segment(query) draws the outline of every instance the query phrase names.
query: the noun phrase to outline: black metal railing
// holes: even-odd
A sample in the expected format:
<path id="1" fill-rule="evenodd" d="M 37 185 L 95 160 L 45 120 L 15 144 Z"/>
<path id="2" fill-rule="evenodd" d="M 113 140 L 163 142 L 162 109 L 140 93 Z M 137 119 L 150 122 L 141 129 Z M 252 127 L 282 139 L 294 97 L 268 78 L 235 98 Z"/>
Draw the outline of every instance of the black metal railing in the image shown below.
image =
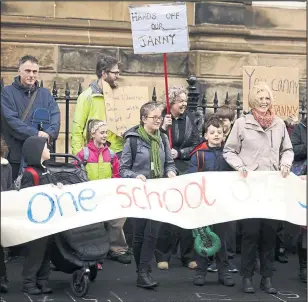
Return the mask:
<path id="1" fill-rule="evenodd" d="M 206 99 L 206 93 L 201 91 L 200 90 L 198 80 L 195 76 L 191 76 L 187 79 L 188 87 L 188 107 L 187 105 L 189 111 L 197 113 L 200 117 L 203 123 L 207 115 L 209 110 L 212 110 L 209 113 L 216 112 L 219 106 L 224 104 L 232 106 L 236 112 L 236 117 L 239 118 L 243 112 L 243 104 L 240 98 L 240 93 L 237 93 L 236 101 L 232 103 L 229 97 L 229 93 L 227 91 L 224 101 L 220 102 L 217 96 L 217 92 L 214 93 L 214 97 L 211 103 Z M 72 96 L 70 87 L 68 83 L 65 84 L 65 88 L 64 95 L 60 96 L 58 94 L 58 89 L 56 81 L 54 81 L 51 93 L 55 100 L 60 103 L 63 102 L 65 103 L 65 130 L 64 134 L 65 138 L 64 147 L 65 153 L 69 153 L 70 117 L 70 105 L 76 102 L 83 89 L 81 83 L 79 83 L 77 95 Z M 307 99 L 299 100 L 300 105 L 299 116 L 300 119 L 304 119 L 307 115 Z M 154 86 L 152 93 L 152 101 L 157 101 L 156 89 Z M 4 82 L 1 77 L 1 90 L 4 86 Z M 44 87 L 43 79 L 40 81 L 40 87 Z M 53 152 L 56 152 L 56 146 L 54 141 Z"/>

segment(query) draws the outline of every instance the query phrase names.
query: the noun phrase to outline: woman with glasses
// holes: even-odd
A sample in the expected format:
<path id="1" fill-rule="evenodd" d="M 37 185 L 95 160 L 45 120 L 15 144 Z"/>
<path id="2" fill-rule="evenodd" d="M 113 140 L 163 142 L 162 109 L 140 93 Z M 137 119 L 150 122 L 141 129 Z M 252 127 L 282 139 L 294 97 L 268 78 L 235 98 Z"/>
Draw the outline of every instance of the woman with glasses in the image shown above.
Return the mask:
<path id="1" fill-rule="evenodd" d="M 125 135 L 125 143 L 120 164 L 120 175 L 124 178 L 136 178 L 145 182 L 148 179 L 153 179 L 166 177 L 171 178 L 176 176 L 176 170 L 169 145 L 168 137 L 159 130 L 162 120 L 162 112 L 160 106 L 154 102 L 150 102 L 143 105 L 140 110 L 140 125 L 129 130 Z M 137 268 L 138 275 L 137 280 L 137 286 L 144 288 L 153 288 L 159 284 L 150 276 L 151 268 L 150 263 L 154 255 L 161 222 L 140 218 L 132 218 L 133 230 L 133 252 Z"/>
<path id="2" fill-rule="evenodd" d="M 200 137 L 199 135 L 195 116 L 191 113 L 187 111 L 187 90 L 183 87 L 174 87 L 176 86 L 168 88 L 171 114 L 166 114 L 166 109 L 163 113 L 164 119 L 161 128 L 162 131 L 167 134 L 170 127 L 171 128 L 172 138 L 172 148 L 171 152 L 177 169 L 180 175 L 186 174 L 189 165 L 190 157 L 190 153 L 200 142 Z M 183 266 L 193 269 L 197 266 L 194 257 L 192 231 L 188 229 L 183 229 L 174 225 L 164 223 L 161 228 L 156 252 L 155 254 L 157 263 L 159 269 L 168 269 L 173 250 L 177 248 L 177 244 L 180 243 L 181 255 L 181 259 Z"/>

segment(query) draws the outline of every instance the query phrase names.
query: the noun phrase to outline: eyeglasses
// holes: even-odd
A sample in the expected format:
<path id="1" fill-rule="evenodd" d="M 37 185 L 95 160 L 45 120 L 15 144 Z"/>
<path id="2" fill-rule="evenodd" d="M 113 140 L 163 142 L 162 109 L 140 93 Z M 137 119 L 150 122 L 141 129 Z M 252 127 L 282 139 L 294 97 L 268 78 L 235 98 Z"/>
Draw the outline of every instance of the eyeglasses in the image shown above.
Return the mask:
<path id="1" fill-rule="evenodd" d="M 108 73 L 111 73 L 118 76 L 120 72 L 118 71 L 110 71 L 109 69 Z"/>
<path id="2" fill-rule="evenodd" d="M 146 117 L 149 118 L 153 119 L 154 122 L 161 121 L 163 120 L 163 117 L 161 116 L 158 117 L 156 116 L 152 117 Z"/>

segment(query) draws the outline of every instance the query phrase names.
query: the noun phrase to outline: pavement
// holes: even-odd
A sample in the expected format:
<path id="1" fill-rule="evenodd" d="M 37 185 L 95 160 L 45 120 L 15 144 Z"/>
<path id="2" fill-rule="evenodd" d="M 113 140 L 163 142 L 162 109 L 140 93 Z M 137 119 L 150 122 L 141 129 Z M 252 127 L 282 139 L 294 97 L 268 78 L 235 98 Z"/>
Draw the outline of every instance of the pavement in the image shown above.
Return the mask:
<path id="1" fill-rule="evenodd" d="M 7 265 L 8 267 L 9 288 L 10 292 L 1 296 L 1 302 L 82 302 L 86 301 L 95 302 L 186 302 L 215 301 L 253 302 L 257 301 L 268 302 L 302 302 L 307 301 L 307 285 L 300 282 L 298 278 L 298 261 L 296 255 L 292 254 L 289 257 L 289 263 L 284 265 L 276 262 L 277 270 L 273 279 L 275 285 L 279 291 L 276 295 L 270 295 L 266 294 L 259 289 L 260 276 L 256 274 L 253 279 L 256 290 L 256 294 L 243 294 L 241 288 L 241 278 L 238 273 L 233 274 L 236 284 L 234 287 L 230 288 L 225 287 L 217 283 L 217 273 L 208 273 L 206 285 L 202 287 L 197 287 L 193 285 L 194 271 L 181 266 L 180 262 L 177 258 L 173 258 L 169 270 L 165 271 L 161 271 L 154 267 L 152 275 L 160 282 L 160 286 L 153 290 L 149 290 L 137 288 L 135 284 L 136 280 L 135 264 L 125 265 L 109 260 L 105 260 L 102 271 L 99 271 L 97 278 L 91 285 L 88 294 L 83 298 L 74 297 L 70 288 L 70 284 L 71 276 L 60 272 L 52 272 L 50 279 L 50 286 L 54 289 L 54 293 L 50 295 L 28 296 L 20 291 L 21 279 L 21 260 L 9 261 Z M 240 255 L 237 255 L 234 262 L 239 268 L 240 259 Z"/>

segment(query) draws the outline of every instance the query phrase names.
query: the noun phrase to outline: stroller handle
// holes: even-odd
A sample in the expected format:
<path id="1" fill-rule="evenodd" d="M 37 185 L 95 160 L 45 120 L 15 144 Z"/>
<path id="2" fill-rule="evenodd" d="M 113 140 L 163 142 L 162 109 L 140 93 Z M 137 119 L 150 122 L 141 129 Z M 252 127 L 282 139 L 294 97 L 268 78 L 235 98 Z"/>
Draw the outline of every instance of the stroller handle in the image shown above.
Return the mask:
<path id="1" fill-rule="evenodd" d="M 83 166 L 83 163 L 78 157 L 71 154 L 61 153 L 50 153 L 51 158 L 52 157 L 67 158 L 71 158 L 77 161 L 79 166 Z"/>

